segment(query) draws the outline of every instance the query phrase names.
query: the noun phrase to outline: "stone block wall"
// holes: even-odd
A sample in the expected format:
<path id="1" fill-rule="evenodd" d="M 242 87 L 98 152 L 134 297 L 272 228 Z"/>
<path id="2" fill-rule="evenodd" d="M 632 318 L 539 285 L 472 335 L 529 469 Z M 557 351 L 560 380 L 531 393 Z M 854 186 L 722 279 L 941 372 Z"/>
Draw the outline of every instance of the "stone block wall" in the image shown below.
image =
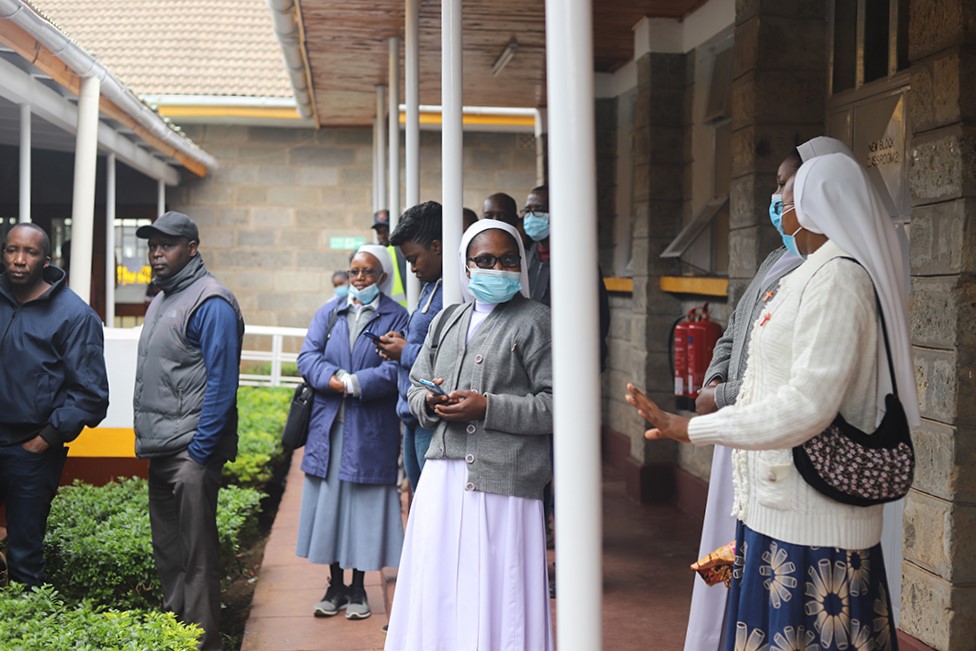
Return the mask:
<path id="1" fill-rule="evenodd" d="M 909 52 L 911 80 L 909 115 L 912 132 L 909 179 L 913 203 L 911 226 L 912 295 L 910 320 L 923 424 L 913 432 L 917 458 L 915 482 L 906 504 L 901 629 L 934 649 L 971 649 L 976 628 L 976 423 L 976 380 L 972 375 L 976 360 L 976 85 L 976 5 L 969 0 L 913 0 L 909 6 Z"/>
<path id="2" fill-rule="evenodd" d="M 210 270 L 236 294 L 248 324 L 306 327 L 316 309 L 332 295 L 330 278 L 333 270 L 347 268 L 350 249 L 332 247 L 333 238 L 363 237 L 372 242 L 372 129 L 308 129 L 207 125 L 186 128 L 191 138 L 220 161 L 220 168 L 204 179 L 189 179 L 167 196 L 167 208 L 185 212 L 198 222 L 201 232 L 201 251 Z M 491 133 L 465 133 L 465 205 L 481 213 L 483 197 L 498 191 L 510 193 L 520 205 L 535 182 L 535 142 L 531 134 Z M 441 200 L 440 133 L 424 131 L 421 135 L 421 199 Z"/>
<path id="3" fill-rule="evenodd" d="M 616 295 L 611 298 L 612 314 L 608 370 L 604 375 L 604 424 L 621 440 L 614 445 L 627 446 L 629 467 L 638 475 L 628 479 L 628 493 L 644 502 L 669 499 L 670 473 L 677 454 L 676 446 L 670 442 L 657 442 L 651 446 L 643 437 L 644 424 L 635 411 L 623 401 L 626 382 L 633 382 L 663 404 L 671 404 L 672 386 L 668 358 L 668 339 L 671 322 L 680 308 L 679 302 L 659 289 L 658 278 L 677 269 L 674 262 L 660 259 L 660 254 L 680 230 L 682 223 L 685 141 L 686 56 L 682 54 L 649 53 L 637 60 L 638 84 L 633 124 L 615 127 L 631 130 L 634 166 L 633 171 L 634 208 L 631 219 L 633 291 L 632 296 Z M 597 138 L 613 141 L 608 129 L 600 129 Z M 601 185 L 600 196 L 614 191 Z"/>

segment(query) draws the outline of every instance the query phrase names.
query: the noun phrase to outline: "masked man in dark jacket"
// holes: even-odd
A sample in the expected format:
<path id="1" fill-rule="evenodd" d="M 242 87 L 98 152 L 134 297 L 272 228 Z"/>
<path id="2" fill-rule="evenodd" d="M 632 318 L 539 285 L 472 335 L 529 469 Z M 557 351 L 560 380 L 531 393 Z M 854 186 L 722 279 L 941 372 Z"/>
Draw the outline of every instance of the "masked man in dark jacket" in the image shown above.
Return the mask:
<path id="1" fill-rule="evenodd" d="M 7 550 L 10 580 L 38 586 L 44 582 L 43 540 L 50 508 L 62 471 L 67 451 L 63 444 L 76 438 L 85 426 L 94 427 L 104 419 L 108 404 L 108 383 L 105 363 L 102 324 L 89 306 L 65 285 L 65 272 L 50 264 L 51 245 L 47 234 L 36 224 L 26 223 L 12 227 L 3 245 L 3 271 L 0 275 L 0 458 L 0 499 L 6 506 L 8 534 Z"/>
<path id="2" fill-rule="evenodd" d="M 199 236 L 196 224 L 182 213 L 166 212 L 152 224 L 137 229 L 137 237 L 148 239 L 149 259 L 155 284 L 161 289 L 148 308 L 138 348 L 134 408 L 137 457 L 149 459 L 149 504 L 154 554 L 164 593 L 164 608 L 175 613 L 181 621 L 199 624 L 204 631 L 201 649 L 220 649 L 219 621 L 220 609 L 219 543 L 216 522 L 217 499 L 223 464 L 237 456 L 237 391 L 244 324 L 236 298 L 207 271 L 198 250 Z"/>

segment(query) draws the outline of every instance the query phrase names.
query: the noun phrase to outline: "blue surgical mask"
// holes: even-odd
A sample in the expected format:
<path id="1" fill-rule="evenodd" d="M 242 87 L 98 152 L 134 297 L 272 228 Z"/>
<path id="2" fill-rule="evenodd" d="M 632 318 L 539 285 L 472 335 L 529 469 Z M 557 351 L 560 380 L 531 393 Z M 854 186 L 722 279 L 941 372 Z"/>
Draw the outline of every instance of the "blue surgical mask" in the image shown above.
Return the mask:
<path id="1" fill-rule="evenodd" d="M 796 245 L 795 238 L 796 234 L 803 230 L 803 226 L 799 226 L 793 234 L 789 235 L 785 234 L 782 230 L 782 226 L 780 223 L 779 230 L 784 244 L 790 253 L 800 258 L 805 260 L 807 256 L 799 252 Z"/>
<path id="2" fill-rule="evenodd" d="M 360 301 L 363 305 L 372 303 L 377 297 L 380 291 L 377 283 L 374 283 L 360 290 L 354 286 L 350 286 L 349 292 L 354 297 Z"/>
<path id="3" fill-rule="evenodd" d="M 494 304 L 504 303 L 512 299 L 522 289 L 520 276 L 519 272 L 488 269 L 469 268 L 470 276 L 469 289 L 479 302 Z"/>
<path id="4" fill-rule="evenodd" d="M 350 285 L 341 285 L 334 288 L 334 294 L 337 298 L 344 299 L 349 295 L 350 291 Z"/>
<path id="5" fill-rule="evenodd" d="M 550 231 L 550 222 L 548 213 L 540 212 L 528 212 L 523 219 L 523 228 L 526 234 L 534 241 L 541 241 L 549 237 Z"/>
<path id="6" fill-rule="evenodd" d="M 769 216 L 773 226 L 776 230 L 781 232 L 781 227 L 783 203 L 783 199 L 782 194 L 772 194 L 769 209 Z"/>

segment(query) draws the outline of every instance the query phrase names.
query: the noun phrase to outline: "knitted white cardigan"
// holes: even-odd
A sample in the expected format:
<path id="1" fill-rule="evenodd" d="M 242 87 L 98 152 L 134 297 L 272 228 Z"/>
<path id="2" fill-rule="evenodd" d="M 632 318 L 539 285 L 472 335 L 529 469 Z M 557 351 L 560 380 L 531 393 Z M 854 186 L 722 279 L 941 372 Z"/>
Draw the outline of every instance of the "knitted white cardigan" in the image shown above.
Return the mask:
<path id="1" fill-rule="evenodd" d="M 866 271 L 852 260 L 835 259 L 846 254 L 829 240 L 783 281 L 779 292 L 760 315 L 753 327 L 746 372 L 737 403 L 712 414 L 691 419 L 688 432 L 694 444 L 721 444 L 738 449 L 733 452 L 733 479 L 735 494 L 732 515 L 755 531 L 789 543 L 863 550 L 879 543 L 882 527 L 882 506 L 858 507 L 840 504 L 818 493 L 803 480 L 793 465 L 791 448 L 818 434 L 840 413 L 848 422 L 866 432 L 873 432 L 881 420 L 883 405 L 877 402 L 879 372 L 889 381 L 872 283 Z"/>

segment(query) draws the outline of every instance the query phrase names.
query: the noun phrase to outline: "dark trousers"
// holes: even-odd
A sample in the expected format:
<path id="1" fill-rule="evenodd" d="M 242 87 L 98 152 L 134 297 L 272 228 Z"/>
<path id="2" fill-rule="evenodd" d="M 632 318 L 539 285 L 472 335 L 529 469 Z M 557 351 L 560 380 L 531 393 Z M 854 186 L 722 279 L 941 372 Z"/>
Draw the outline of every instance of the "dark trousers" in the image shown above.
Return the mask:
<path id="1" fill-rule="evenodd" d="M 67 452 L 65 447 L 50 448 L 43 453 L 35 454 L 24 449 L 21 444 L 0 446 L 0 501 L 5 503 L 8 533 L 6 553 L 10 580 L 32 585 L 41 585 L 45 579 L 45 564 L 43 543 L 50 506 L 56 492 Z"/>
<path id="2" fill-rule="evenodd" d="M 222 459 L 200 466 L 184 451 L 174 455 L 151 458 L 149 462 L 149 505 L 154 555 L 164 594 L 164 608 L 174 613 L 181 622 L 199 624 L 205 631 L 199 648 L 218 650 L 222 647 L 219 630 L 220 606 L 219 542 L 216 521 L 217 498 L 221 480 Z"/>

